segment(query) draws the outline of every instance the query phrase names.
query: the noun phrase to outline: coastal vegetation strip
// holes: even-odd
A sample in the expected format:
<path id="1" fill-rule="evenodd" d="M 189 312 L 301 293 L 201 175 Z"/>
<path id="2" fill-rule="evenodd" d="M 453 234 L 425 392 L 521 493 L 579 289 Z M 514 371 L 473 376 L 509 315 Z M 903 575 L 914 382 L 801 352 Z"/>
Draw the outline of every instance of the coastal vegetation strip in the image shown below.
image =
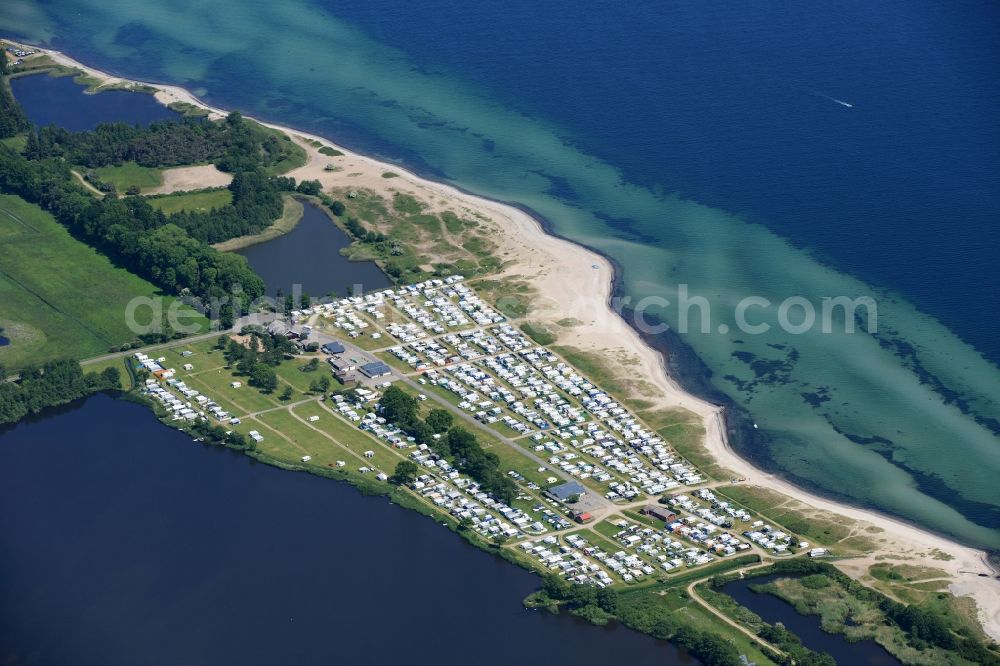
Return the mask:
<path id="1" fill-rule="evenodd" d="M 725 591 L 725 586 L 738 578 L 765 579 L 760 583 L 752 583 L 748 586 L 753 592 L 772 595 L 787 601 L 801 614 L 819 616 L 823 632 L 842 635 L 849 641 L 874 640 L 904 664 L 1000 664 L 995 644 L 987 642 L 975 616 L 962 607 L 964 601 L 940 592 L 929 593 L 919 602 L 903 604 L 850 578 L 827 562 L 801 560 L 787 560 L 741 573 L 720 575 L 700 582 L 697 587 L 700 596 L 741 626 L 771 641 L 802 663 L 807 656 L 797 638 L 781 626 L 769 624 L 733 600 Z"/>

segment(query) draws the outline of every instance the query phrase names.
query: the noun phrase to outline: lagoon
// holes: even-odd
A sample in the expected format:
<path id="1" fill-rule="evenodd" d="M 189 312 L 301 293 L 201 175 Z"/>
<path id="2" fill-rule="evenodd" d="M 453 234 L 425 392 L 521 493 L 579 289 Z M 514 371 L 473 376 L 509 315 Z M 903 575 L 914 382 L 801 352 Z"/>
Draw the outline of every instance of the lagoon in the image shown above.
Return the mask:
<path id="1" fill-rule="evenodd" d="M 342 295 L 377 290 L 392 286 L 392 282 L 373 261 L 350 261 L 339 253 L 351 244 L 350 239 L 319 207 L 309 201 L 303 201 L 303 217 L 293 230 L 274 239 L 236 251 L 246 258 L 252 267 L 264 280 L 268 294 L 274 295 L 279 288 L 284 295 L 293 294 L 293 285 L 299 285 L 302 292 L 314 297 L 325 296 L 332 292 Z"/>
<path id="2" fill-rule="evenodd" d="M 821 629 L 819 616 L 799 615 L 790 604 L 779 598 L 769 594 L 755 592 L 749 588 L 753 585 L 765 584 L 783 576 L 777 575 L 750 577 L 732 581 L 721 589 L 741 605 L 757 613 L 762 619 L 771 624 L 779 622 L 801 639 L 803 645 L 817 652 L 825 652 L 833 656 L 838 664 L 846 664 L 872 666 L 900 666 L 901 662 L 872 640 L 861 641 L 853 643 L 847 641 L 843 636 L 826 633 Z"/>
<path id="3" fill-rule="evenodd" d="M 115 90 L 92 94 L 85 93 L 85 87 L 74 82 L 72 77 L 55 77 L 43 75 L 32 75 L 13 78 L 10 82 L 13 93 L 33 124 L 40 126 L 55 125 L 71 131 L 93 130 L 99 123 L 121 122 L 129 124 L 147 125 L 155 121 L 180 118 L 178 114 L 160 104 L 150 95 Z"/>

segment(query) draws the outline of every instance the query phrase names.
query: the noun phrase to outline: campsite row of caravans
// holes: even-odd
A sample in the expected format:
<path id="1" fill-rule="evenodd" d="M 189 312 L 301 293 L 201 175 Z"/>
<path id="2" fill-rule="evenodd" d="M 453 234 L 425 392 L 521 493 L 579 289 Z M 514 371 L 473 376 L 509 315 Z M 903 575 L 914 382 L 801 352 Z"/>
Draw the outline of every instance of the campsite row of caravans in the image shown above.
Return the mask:
<path id="1" fill-rule="evenodd" d="M 380 323 L 387 319 L 390 306 L 401 320 L 408 320 L 406 324 L 392 323 L 387 325 L 387 330 L 400 340 L 408 342 L 470 326 L 484 326 L 505 321 L 504 317 L 476 295 L 474 291 L 463 284 L 461 275 L 443 279 L 432 279 L 420 283 L 375 291 L 359 296 L 351 296 L 291 312 L 293 321 L 319 314 L 332 321 L 333 325 L 346 331 L 355 338 L 370 326 L 363 316 Z"/>
<path id="2" fill-rule="evenodd" d="M 162 365 L 167 361 L 165 357 L 154 359 L 141 352 L 134 352 L 133 357 L 141 367 L 151 374 L 160 379 L 166 379 L 174 376 L 175 370 L 171 368 L 166 368 Z"/>
<path id="3" fill-rule="evenodd" d="M 389 348 L 387 351 L 414 370 L 419 371 L 482 358 L 496 355 L 510 349 L 516 350 L 524 349 L 527 343 L 523 336 L 514 337 L 503 334 L 504 330 L 514 330 L 505 325 L 488 329 L 470 329 L 433 338 L 411 342 Z M 393 325 L 386 329 L 395 335 Z M 505 347 L 505 339 L 511 344 Z M 517 344 L 518 339 L 525 344 Z"/>
<path id="4" fill-rule="evenodd" d="M 154 360 L 142 352 L 137 352 L 132 355 L 138 363 L 156 378 L 146 379 L 143 392 L 157 401 L 169 411 L 173 420 L 193 421 L 200 417 L 207 418 L 209 414 L 222 423 L 231 423 L 237 426 L 240 422 L 238 418 L 234 418 L 217 403 L 209 397 L 190 387 L 184 382 L 174 377 L 176 370 L 162 366 L 166 361 L 165 356 Z M 192 364 L 184 364 L 184 370 L 193 370 Z M 183 351 L 181 356 L 188 357 L 193 353 L 189 351 Z M 161 385 L 158 381 L 164 381 L 169 389 Z"/>
<path id="5" fill-rule="evenodd" d="M 156 400 L 170 412 L 173 420 L 183 420 L 192 421 L 198 418 L 207 418 L 208 413 L 221 422 L 238 424 L 239 420 L 234 418 L 208 397 L 189 387 L 182 381 L 172 378 L 167 379 L 167 385 L 182 395 L 184 399 L 180 398 L 175 394 L 158 383 L 156 379 L 150 378 L 145 381 L 144 393 Z"/>
<path id="6" fill-rule="evenodd" d="M 409 486 L 412 490 L 459 520 L 468 520 L 474 530 L 489 538 L 499 537 L 512 538 L 528 534 L 544 533 L 550 528 L 540 520 L 531 518 L 523 511 L 498 500 L 481 491 L 479 485 L 466 475 L 462 474 L 446 460 L 434 452 L 425 444 L 415 445 L 413 437 L 407 437 L 397 426 L 374 412 L 380 394 L 376 391 L 360 388 L 353 391 L 353 400 L 341 395 L 334 396 L 335 410 L 365 431 L 393 448 L 404 450 L 413 447 L 410 458 L 427 471 Z M 552 512 L 547 510 L 546 522 L 554 523 L 557 530 L 570 525 Z M 510 471 L 515 481 L 524 482 L 524 478 Z M 524 495 L 521 499 L 532 499 L 531 495 Z"/>
<path id="7" fill-rule="evenodd" d="M 459 405 L 487 425 L 501 423 L 519 435 L 532 434 L 535 451 L 549 453 L 551 462 L 579 479 L 592 478 L 609 486 L 605 494 L 609 499 L 631 501 L 641 498 L 643 494 L 658 495 L 682 484 L 691 485 L 702 482 L 703 478 L 677 456 L 659 436 L 643 427 L 620 405 L 544 348 L 536 347 L 514 353 L 506 352 L 475 363 L 463 363 L 438 370 L 427 370 L 423 376 L 426 381 L 449 391 L 460 399 Z"/>
<path id="8" fill-rule="evenodd" d="M 526 534 L 537 534 L 549 531 L 545 524 L 528 516 L 525 512 L 493 497 L 481 490 L 479 485 L 469 477 L 461 474 L 449 462 L 422 443 L 410 456 L 414 462 L 441 478 L 439 484 L 449 484 L 455 488 L 447 494 L 449 511 L 459 519 L 469 519 L 473 521 L 474 528 L 485 527 L 486 533 L 492 535 L 501 534 L 509 539 Z M 411 487 L 418 492 L 424 492 L 427 487 L 420 487 L 421 480 L 417 480 Z M 469 497 L 459 497 L 454 494 L 461 491 Z M 525 499 L 531 499 L 531 495 L 521 495 Z"/>
<path id="9" fill-rule="evenodd" d="M 388 325 L 385 329 L 405 343 L 388 350 L 415 370 L 426 370 L 425 378 L 459 395 L 461 406 L 489 426 L 503 425 L 519 436 L 559 428 L 558 439 L 576 441 L 587 455 L 553 462 L 579 478 L 594 478 L 609 485 L 605 492 L 609 499 L 627 501 L 660 494 L 680 484 L 698 484 L 704 479 L 675 455 L 658 436 L 643 429 L 624 408 L 542 347 L 534 346 L 499 313 L 486 304 L 456 276 L 337 300 L 292 314 L 301 317 L 320 312 L 359 329 L 365 322 L 355 315 L 361 311 L 376 321 L 382 321 L 389 303 L 410 322 Z M 603 421 L 603 427 L 588 424 L 586 432 L 569 427 L 570 421 L 579 427 L 585 412 Z M 427 336 L 471 322 L 492 328 L 449 332 L 437 338 Z M 553 388 L 553 384 L 579 401 L 573 404 Z M 467 361 L 480 358 L 482 367 L 470 368 Z M 433 368 L 443 368 L 448 376 L 435 376 Z M 548 440 L 549 448 L 560 448 L 558 440 Z M 538 375 L 538 367 L 546 370 L 544 379 Z M 451 367 L 460 358 L 467 363 Z"/>
<path id="10" fill-rule="evenodd" d="M 643 561 L 648 570 L 640 569 L 648 575 L 653 572 L 652 563 L 665 571 L 671 571 L 681 566 L 696 567 L 713 561 L 713 553 L 720 556 L 733 555 L 741 545 L 743 550 L 751 548 L 748 544 L 741 543 L 729 534 L 715 538 L 706 537 L 699 539 L 694 533 L 694 528 L 688 528 L 681 518 L 673 525 L 669 525 L 663 530 L 658 530 L 623 519 L 614 522 L 618 530 L 613 538 L 637 559 Z M 707 530 L 716 530 L 714 526 L 702 524 L 698 527 Z M 676 524 L 684 527 L 683 533 L 676 533 Z"/>
<path id="11" fill-rule="evenodd" d="M 698 489 L 693 493 L 696 497 L 709 503 L 710 508 L 685 495 L 677 495 L 666 501 L 668 505 L 685 511 L 718 527 L 731 527 L 735 521 L 748 522 L 754 519 L 748 511 L 718 498 L 710 489 Z M 798 548 L 806 548 L 809 544 L 805 542 L 796 542 L 793 536 L 759 520 L 752 523 L 749 529 L 742 532 L 743 536 L 761 547 L 778 554 L 787 553 L 788 549 L 797 543 Z M 692 525 L 693 517 L 669 523 L 668 529 L 681 533 L 695 541 L 707 541 L 713 537 L 713 530 L 707 529 L 700 525 Z M 746 550 L 742 546 L 737 550 Z"/>
<path id="12" fill-rule="evenodd" d="M 572 534 L 566 537 L 568 545 L 562 545 L 554 535 L 540 539 L 523 541 L 519 546 L 524 552 L 538 561 L 545 569 L 577 584 L 590 585 L 602 588 L 610 586 L 615 582 L 605 569 L 591 558 L 611 559 L 604 552 L 589 545 L 583 537 Z"/>
<path id="13" fill-rule="evenodd" d="M 695 497 L 708 502 L 707 506 L 686 495 L 678 495 L 671 498 L 669 502 L 672 506 L 680 506 L 690 513 L 694 514 L 718 526 L 730 526 L 734 521 L 749 522 L 752 518 L 749 512 L 726 501 L 720 500 L 710 489 L 704 488 L 694 491 Z"/>

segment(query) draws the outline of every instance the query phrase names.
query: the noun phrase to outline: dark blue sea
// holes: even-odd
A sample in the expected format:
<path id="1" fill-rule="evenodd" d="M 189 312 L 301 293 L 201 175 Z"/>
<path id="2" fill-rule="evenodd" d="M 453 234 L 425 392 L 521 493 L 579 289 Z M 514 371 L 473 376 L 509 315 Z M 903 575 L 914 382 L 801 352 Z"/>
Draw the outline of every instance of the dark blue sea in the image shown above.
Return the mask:
<path id="1" fill-rule="evenodd" d="M 417 3 L 351 2 L 322 2 L 331 13 L 362 27 L 375 39 L 402 50 L 419 68 L 459 75 L 526 114 L 556 124 L 575 146 L 619 168 L 631 182 L 667 190 L 761 223 L 841 269 L 902 291 L 997 363 L 1000 359 L 1000 314 L 995 307 L 1000 281 L 1000 95 L 1000 3 L 984 1 L 946 2 L 923 0 L 821 2 L 599 3 L 509 1 L 501 4 L 433 0 Z M 393 150 L 370 139 L 370 148 Z"/>
<path id="2" fill-rule="evenodd" d="M 636 301 L 652 295 L 675 301 L 681 284 L 713 304 L 712 330 L 660 339 L 686 384 L 729 408 L 733 445 L 754 461 L 813 489 L 892 513 L 974 544 L 1000 549 L 1000 369 L 997 250 L 1000 246 L 1000 4 L 985 1 L 851 0 L 835 3 L 596 3 L 454 0 L 401 3 L 378 0 L 248 0 L 167 8 L 150 0 L 7 0 L 0 9 L 0 31 L 52 45 L 93 66 L 133 78 L 182 84 L 210 102 L 315 132 L 470 190 L 533 210 L 553 232 L 605 253 L 619 268 L 619 293 Z M 796 295 L 818 304 L 823 297 L 871 295 L 878 303 L 878 334 L 717 334 L 738 301 L 753 294 L 775 303 Z M 676 311 L 654 313 L 676 328 Z"/>

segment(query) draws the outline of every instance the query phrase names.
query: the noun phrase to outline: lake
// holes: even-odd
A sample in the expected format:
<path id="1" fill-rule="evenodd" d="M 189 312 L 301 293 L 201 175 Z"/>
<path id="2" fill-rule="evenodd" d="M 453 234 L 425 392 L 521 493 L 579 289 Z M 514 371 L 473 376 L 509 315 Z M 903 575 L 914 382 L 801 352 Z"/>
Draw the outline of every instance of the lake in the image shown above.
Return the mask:
<path id="1" fill-rule="evenodd" d="M 121 664 L 372 664 L 426 662 L 441 664 L 479 664 L 551 663 L 660 665 L 697 663 L 671 646 L 623 628 L 598 628 L 572 618 L 523 609 L 521 600 L 538 586 L 537 577 L 473 547 L 430 519 L 331 480 L 273 468 L 226 449 L 208 448 L 159 423 L 145 406 L 99 395 L 0 432 L 0 663 L 111 665 Z"/>
<path id="2" fill-rule="evenodd" d="M 340 254 L 340 250 L 350 245 L 350 240 L 317 205 L 304 201 L 304 216 L 293 230 L 272 240 L 236 251 L 247 259 L 252 267 L 264 280 L 269 294 L 273 295 L 280 288 L 283 294 L 292 294 L 293 285 L 300 285 L 303 292 L 313 296 L 324 296 L 333 291 L 342 296 L 357 291 L 356 286 L 362 291 L 373 291 L 392 286 L 392 282 L 373 261 L 351 262 Z"/>
<path id="3" fill-rule="evenodd" d="M 751 585 L 764 584 L 779 578 L 788 576 L 773 575 L 736 580 L 724 586 L 723 591 L 732 597 L 741 605 L 752 610 L 770 624 L 780 622 L 801 639 L 803 645 L 817 652 L 826 652 L 833 656 L 838 663 L 845 664 L 872 666 L 898 666 L 902 663 L 872 640 L 861 641 L 854 643 L 848 642 L 843 636 L 824 632 L 821 628 L 819 616 L 800 615 L 790 604 L 779 598 L 769 594 L 756 593 L 750 589 Z"/>
<path id="4" fill-rule="evenodd" d="M 152 95 L 140 94 L 120 90 L 103 92 L 99 94 L 87 94 L 84 87 L 74 82 L 72 77 L 54 77 L 43 75 L 31 75 L 12 79 L 10 83 L 15 97 L 22 106 L 31 122 L 38 126 L 56 125 L 71 131 L 91 130 L 100 123 L 117 122 L 146 125 L 155 121 L 179 118 L 179 114 L 158 103 Z"/>

